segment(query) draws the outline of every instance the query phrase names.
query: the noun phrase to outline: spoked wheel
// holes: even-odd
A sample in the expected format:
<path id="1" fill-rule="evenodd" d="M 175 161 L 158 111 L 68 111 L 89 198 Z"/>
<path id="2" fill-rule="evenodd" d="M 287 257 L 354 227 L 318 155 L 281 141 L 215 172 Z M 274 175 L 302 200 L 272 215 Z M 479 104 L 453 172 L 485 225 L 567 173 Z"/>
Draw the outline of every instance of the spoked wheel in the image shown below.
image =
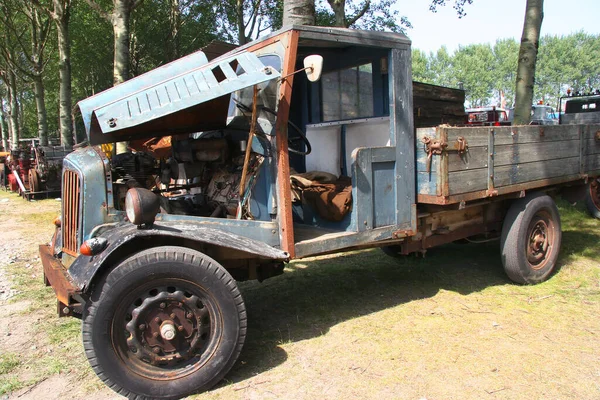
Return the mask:
<path id="1" fill-rule="evenodd" d="M 107 385 L 122 395 L 140 399 L 147 398 L 174 399 L 208 389 L 222 379 L 237 359 L 245 340 L 246 324 L 244 303 L 233 279 L 222 266 L 202 253 L 180 247 L 161 247 L 141 252 L 123 262 L 106 275 L 93 292 L 84 312 L 83 339 L 86 354 L 94 370 Z"/>
<path id="2" fill-rule="evenodd" d="M 502 258 L 505 270 L 510 279 L 518 283 L 527 284 L 539 283 L 547 279 L 555 268 L 561 243 L 561 230 L 559 213 L 553 200 L 548 195 L 537 194 L 514 202 L 509 209 L 503 225 L 501 241 Z"/>
<path id="3" fill-rule="evenodd" d="M 586 192 L 586 206 L 590 214 L 595 218 L 600 219 L 600 177 L 595 179 L 591 180 L 588 186 L 588 190 Z"/>
<path id="4" fill-rule="evenodd" d="M 28 174 L 29 190 L 32 192 L 36 192 L 40 191 L 40 181 L 38 172 L 34 169 L 29 169 Z"/>

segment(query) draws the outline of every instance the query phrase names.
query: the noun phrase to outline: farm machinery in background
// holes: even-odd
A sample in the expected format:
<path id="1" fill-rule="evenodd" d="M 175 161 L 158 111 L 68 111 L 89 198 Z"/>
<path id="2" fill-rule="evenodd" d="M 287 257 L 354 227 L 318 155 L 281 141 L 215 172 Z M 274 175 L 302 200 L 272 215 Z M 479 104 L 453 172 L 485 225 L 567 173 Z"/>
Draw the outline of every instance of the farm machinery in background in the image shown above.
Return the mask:
<path id="1" fill-rule="evenodd" d="M 71 152 L 71 148 L 59 146 L 36 146 L 34 142 L 18 149 L 5 153 L 3 172 L 3 183 L 10 191 L 18 193 L 28 200 L 35 198 L 46 198 L 52 196 L 60 196 L 61 184 L 62 162 L 65 156 Z"/>

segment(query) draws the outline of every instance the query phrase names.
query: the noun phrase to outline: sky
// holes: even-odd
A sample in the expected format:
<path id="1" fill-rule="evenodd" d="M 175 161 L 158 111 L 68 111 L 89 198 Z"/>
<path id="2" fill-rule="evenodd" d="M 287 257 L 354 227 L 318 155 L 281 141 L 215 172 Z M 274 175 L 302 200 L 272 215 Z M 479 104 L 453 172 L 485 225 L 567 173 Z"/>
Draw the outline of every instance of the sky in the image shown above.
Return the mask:
<path id="1" fill-rule="evenodd" d="M 523 26 L 526 0 L 474 0 L 473 4 L 465 6 L 466 16 L 461 19 L 457 17 L 456 12 L 452 7 L 454 0 L 448 0 L 446 7 L 438 7 L 438 13 L 432 13 L 429 9 L 430 0 L 398 0 L 395 8 L 410 21 L 413 27 L 406 32 L 412 42 L 412 47 L 427 52 L 436 51 L 444 44 L 451 53 L 461 45 L 477 43 L 495 43 L 496 39 L 513 38 L 520 42 Z M 600 0 L 544 0 L 544 16 L 540 35 L 566 35 L 583 30 L 587 33 L 600 34 Z"/>

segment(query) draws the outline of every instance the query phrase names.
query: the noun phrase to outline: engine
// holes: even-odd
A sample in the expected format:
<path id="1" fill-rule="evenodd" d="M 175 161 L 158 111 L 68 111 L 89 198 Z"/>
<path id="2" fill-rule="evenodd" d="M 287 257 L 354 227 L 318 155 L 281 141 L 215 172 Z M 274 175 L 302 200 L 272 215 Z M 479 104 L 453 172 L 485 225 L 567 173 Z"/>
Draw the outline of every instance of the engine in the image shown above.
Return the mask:
<path id="1" fill-rule="evenodd" d="M 223 218 L 253 218 L 249 206 L 249 198 L 264 159 L 262 155 L 252 152 L 246 167 L 245 191 L 240 196 L 240 186 L 245 159 L 246 141 L 216 132 L 194 137 L 170 137 L 155 139 L 142 143 L 131 143 L 134 151 L 113 156 L 112 163 L 113 185 L 115 196 L 115 209 L 124 210 L 125 197 L 128 190 L 134 187 L 141 187 L 152 191 L 160 197 L 161 213 Z"/>

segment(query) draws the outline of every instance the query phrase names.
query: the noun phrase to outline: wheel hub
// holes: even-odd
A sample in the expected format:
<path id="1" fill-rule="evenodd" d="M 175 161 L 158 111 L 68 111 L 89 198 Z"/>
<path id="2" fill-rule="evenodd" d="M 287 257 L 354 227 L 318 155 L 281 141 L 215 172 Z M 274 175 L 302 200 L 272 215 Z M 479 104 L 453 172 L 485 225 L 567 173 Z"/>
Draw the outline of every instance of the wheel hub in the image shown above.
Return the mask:
<path id="1" fill-rule="evenodd" d="M 179 288 L 171 287 L 164 287 L 153 289 L 138 297 L 130 307 L 126 315 L 125 333 L 127 345 L 131 353 L 144 363 L 155 366 L 175 366 L 184 361 L 200 355 L 208 342 L 211 328 L 209 312 L 199 297 Z"/>
<path id="2" fill-rule="evenodd" d="M 533 269 L 542 269 L 546 263 L 551 250 L 552 240 L 551 228 L 547 220 L 539 216 L 531 222 L 528 238 L 527 253 L 527 259 Z"/>

